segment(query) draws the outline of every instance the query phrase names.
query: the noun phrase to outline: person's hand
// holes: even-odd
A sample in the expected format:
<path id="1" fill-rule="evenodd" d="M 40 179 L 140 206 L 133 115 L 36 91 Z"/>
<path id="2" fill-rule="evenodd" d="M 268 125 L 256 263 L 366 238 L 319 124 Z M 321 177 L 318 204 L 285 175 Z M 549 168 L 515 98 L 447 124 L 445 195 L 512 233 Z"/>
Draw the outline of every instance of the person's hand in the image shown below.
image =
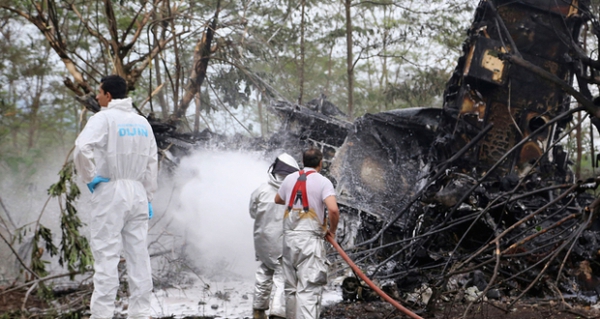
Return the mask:
<path id="1" fill-rule="evenodd" d="M 106 178 L 101 176 L 95 176 L 93 180 L 89 183 L 88 182 L 87 186 L 91 193 L 93 193 L 95 189 L 98 185 L 99 183 L 106 182 L 110 181 L 110 178 Z"/>
<path id="2" fill-rule="evenodd" d="M 151 202 L 148 202 L 149 218 L 150 219 L 152 219 L 153 215 L 153 208 Z"/>

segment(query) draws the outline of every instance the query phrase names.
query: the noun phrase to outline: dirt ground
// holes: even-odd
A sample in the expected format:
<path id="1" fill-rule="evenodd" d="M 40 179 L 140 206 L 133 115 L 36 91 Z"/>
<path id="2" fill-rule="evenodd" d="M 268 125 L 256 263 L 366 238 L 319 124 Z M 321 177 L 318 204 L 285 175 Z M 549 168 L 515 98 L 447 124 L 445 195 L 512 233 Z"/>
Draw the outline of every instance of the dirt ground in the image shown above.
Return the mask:
<path id="1" fill-rule="evenodd" d="M 23 305 L 23 303 L 26 292 L 19 290 L 17 291 L 2 293 L 0 296 L 0 313 L 12 310 L 19 310 Z M 31 294 L 27 300 L 25 307 L 26 309 L 34 307 L 37 308 L 42 308 L 47 307 L 47 303 L 39 300 L 35 295 L 36 294 Z"/>
<path id="2" fill-rule="evenodd" d="M 474 306 L 467 318 L 472 319 L 582 319 L 600 318 L 600 311 L 587 306 L 564 306 L 559 303 L 549 302 L 542 302 L 535 304 L 520 303 L 514 307 L 513 311 L 509 312 L 505 312 L 502 308 L 507 306 L 500 304 L 495 304 L 491 302 L 486 302 Z M 378 302 L 364 303 L 359 302 L 351 303 L 341 303 L 325 308 L 321 317 L 323 319 L 398 319 L 411 318 L 403 314 L 388 303 L 377 301 Z M 466 306 L 462 304 L 442 304 L 436 310 L 434 314 L 418 313 L 419 316 L 426 319 L 453 319 L 462 318 Z"/>
<path id="3" fill-rule="evenodd" d="M 25 318 L 36 318 L 45 319 L 56 318 L 75 319 L 84 318 L 83 313 L 86 308 L 89 308 L 89 297 L 90 293 L 84 290 L 74 291 L 68 291 L 63 294 L 55 295 L 51 301 L 46 301 L 38 295 L 39 290 L 34 290 L 28 295 L 26 289 L 6 292 L 0 287 L 0 319 Z"/>
<path id="4" fill-rule="evenodd" d="M 571 305 L 555 302 L 541 301 L 537 303 L 519 303 L 509 312 L 504 311 L 506 304 L 491 302 L 475 305 L 467 319 L 583 319 L 600 318 L 600 311 L 589 306 Z M 320 319 L 403 319 L 411 317 L 403 314 L 387 302 L 376 301 L 374 302 L 355 302 L 351 303 L 341 302 L 324 308 Z M 24 307 L 23 302 L 26 291 L 16 291 L 0 295 L 0 319 L 17 318 L 22 318 L 21 309 L 26 309 L 24 318 L 85 318 L 82 311 L 66 315 L 58 315 L 53 311 L 48 312 L 49 305 L 34 294 L 29 296 Z M 445 303 L 439 305 L 433 314 L 423 313 L 418 313 L 423 319 L 454 319 L 461 318 L 465 310 L 465 304 L 455 304 Z M 89 305 L 89 298 L 71 304 L 77 308 L 81 307 L 81 301 Z M 210 317 L 186 317 L 186 319 L 196 319 L 200 318 L 211 319 Z M 73 298 L 68 297 L 72 302 Z"/>

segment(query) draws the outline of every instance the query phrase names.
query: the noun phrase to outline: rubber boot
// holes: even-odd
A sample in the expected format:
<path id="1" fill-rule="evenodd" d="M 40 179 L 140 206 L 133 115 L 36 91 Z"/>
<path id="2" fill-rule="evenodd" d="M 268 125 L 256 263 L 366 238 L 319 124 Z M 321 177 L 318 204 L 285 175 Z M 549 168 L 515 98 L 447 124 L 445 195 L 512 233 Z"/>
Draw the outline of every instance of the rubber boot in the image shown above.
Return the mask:
<path id="1" fill-rule="evenodd" d="M 268 319 L 266 314 L 265 311 L 266 310 L 257 309 L 253 309 L 253 319 Z"/>

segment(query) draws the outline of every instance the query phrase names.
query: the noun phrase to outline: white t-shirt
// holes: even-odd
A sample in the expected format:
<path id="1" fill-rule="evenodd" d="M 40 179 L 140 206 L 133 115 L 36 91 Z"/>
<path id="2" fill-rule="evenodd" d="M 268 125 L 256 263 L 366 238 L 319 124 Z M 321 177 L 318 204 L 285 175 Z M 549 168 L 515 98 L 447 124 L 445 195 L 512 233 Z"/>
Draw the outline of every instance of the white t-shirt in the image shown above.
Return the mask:
<path id="1" fill-rule="evenodd" d="M 308 201 L 309 207 L 313 209 L 317 214 L 318 218 L 322 223 L 324 220 L 324 212 L 325 206 L 323 201 L 330 196 L 335 196 L 335 190 L 330 180 L 320 174 L 315 172 L 307 176 L 306 187 L 308 194 Z M 295 172 L 287 176 L 282 183 L 278 191 L 279 196 L 285 201 L 286 208 L 289 203 L 292 191 L 299 177 L 299 172 Z M 302 208 L 302 204 L 301 201 L 297 201 L 292 208 Z M 305 172 L 316 170 L 312 168 L 304 168 Z"/>

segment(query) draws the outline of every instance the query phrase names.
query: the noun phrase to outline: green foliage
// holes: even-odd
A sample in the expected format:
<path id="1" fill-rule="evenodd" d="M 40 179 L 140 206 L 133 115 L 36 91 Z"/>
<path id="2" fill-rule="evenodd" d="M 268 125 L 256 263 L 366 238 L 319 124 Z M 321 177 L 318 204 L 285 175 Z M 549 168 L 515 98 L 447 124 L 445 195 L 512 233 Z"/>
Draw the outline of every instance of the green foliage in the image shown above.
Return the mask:
<path id="1" fill-rule="evenodd" d="M 73 180 L 74 176 L 74 165 L 72 161 L 68 161 L 59 174 L 59 181 L 51 186 L 48 191 L 50 196 L 57 197 L 61 200 L 64 193 L 64 208 L 61 204 L 61 223 L 62 237 L 60 245 L 61 255 L 59 259 L 60 266 L 66 266 L 70 273 L 79 272 L 85 272 L 93 263 L 93 259 L 87 239 L 80 234 L 79 230 L 83 225 L 77 214 L 76 208 L 73 204 L 80 195 L 80 190 Z"/>
<path id="2" fill-rule="evenodd" d="M 44 249 L 40 245 L 43 239 L 45 246 L 46 250 L 52 257 L 58 253 L 58 248 L 53 244 L 52 237 L 52 233 L 50 229 L 43 226 L 44 225 L 39 225 L 36 231 L 35 231 L 32 243 L 31 262 L 31 270 L 41 277 L 47 276 L 46 265 L 50 263 L 45 260 L 41 260 L 44 253 Z"/>
<path id="3" fill-rule="evenodd" d="M 38 284 L 37 289 L 36 295 L 43 300 L 47 301 L 54 300 L 55 298 L 54 294 L 53 289 L 52 290 L 53 285 L 52 283 L 48 285 L 47 285 L 42 282 Z"/>
<path id="4" fill-rule="evenodd" d="M 201 113 L 224 109 L 218 103 L 224 103 L 226 108 L 250 107 L 256 110 L 260 95 L 296 101 L 302 92 L 304 103 L 323 93 L 342 110 L 348 102 L 346 62 L 346 19 L 342 2 L 333 0 L 305 1 L 304 48 L 300 48 L 302 5 L 296 1 L 271 0 L 267 1 L 221 1 L 221 9 L 213 46 L 216 50 L 211 57 L 206 80 L 215 90 L 204 84 Z M 443 75 L 453 70 L 473 9 L 472 1 L 430 1 L 425 4 L 420 1 L 409 0 L 401 3 L 391 2 L 374 3 L 353 1 L 351 9 L 354 41 L 355 115 L 394 108 L 428 104 L 440 98 L 441 91 L 437 89 L 437 81 L 416 73 L 414 69 L 427 70 L 433 66 Z M 163 88 L 144 109 L 166 118 L 180 101 L 192 67 L 193 51 L 215 13 L 217 0 L 205 0 L 182 4 L 168 9 L 159 3 L 157 7 L 147 2 L 144 6 L 134 1 L 111 1 L 116 21 L 108 21 L 103 6 L 87 1 L 73 3 L 82 18 L 67 6 L 52 0 L 47 3 L 56 10 L 56 20 L 62 22 L 54 27 L 67 47 L 68 55 L 75 60 L 77 67 L 94 86 L 100 76 L 112 72 L 114 56 L 122 56 L 126 72 L 130 72 L 146 59 L 145 53 L 160 39 L 173 39 L 142 74 L 130 95 L 139 104 L 157 87 L 156 70 L 160 71 Z M 120 37 L 133 24 L 134 30 L 149 11 L 151 21 L 136 41 L 116 52 L 93 32 L 112 40 L 108 30 L 111 24 L 116 25 L 119 36 L 125 43 L 134 40 L 133 33 Z M 0 44 L 0 56 L 12 59 L 14 65 L 23 65 L 36 59 L 24 58 L 23 47 Z M 51 112 L 43 112 L 51 122 L 59 114 L 68 123 L 72 138 L 77 129 L 72 112 L 65 116 L 67 101 L 63 98 Z M 0 136 L 10 136 L 11 132 L 25 130 L 28 123 L 10 120 L 19 128 L 9 129 L 1 125 Z M 0 75 L 17 82 L 20 77 L 16 72 L 4 72 L 10 65 L 0 63 Z M 40 63 L 20 69 L 30 75 L 45 72 Z M 31 3 L 24 2 L 15 6 L 25 11 L 31 10 Z M 435 84 L 436 88 L 425 98 L 424 87 Z M 32 40 L 43 41 L 39 34 L 31 36 Z M 58 134 L 65 136 L 70 131 L 61 129 Z M 430 82 L 414 83 L 425 77 Z M 304 65 L 301 64 L 301 52 L 304 52 Z M 21 112 L 17 115 L 25 118 L 28 114 Z M 42 110 L 49 110 L 49 105 L 43 105 Z"/>
<path id="5" fill-rule="evenodd" d="M 597 147 L 598 141 L 596 137 L 593 141 L 590 137 L 590 130 L 592 126 L 594 132 L 596 129 L 588 119 L 584 119 L 582 124 L 581 141 L 582 150 L 580 162 L 577 161 L 577 138 L 576 131 L 572 131 L 569 136 L 564 139 L 561 143 L 567 153 L 571 154 L 569 164 L 573 172 L 577 171 L 578 166 L 580 166 L 580 175 L 578 178 L 581 180 L 596 177 L 600 169 L 594 166 L 594 156 L 598 156 L 600 152 Z M 569 128 L 577 124 L 578 119 L 577 119 L 569 124 Z M 593 153 L 592 151 L 592 147 L 595 147 Z M 593 146 L 592 141 L 596 146 Z"/>
<path id="6" fill-rule="evenodd" d="M 72 161 L 68 161 L 63 167 L 59 173 L 59 181 L 49 187 L 48 192 L 50 196 L 58 198 L 61 206 L 61 225 L 62 237 L 59 248 L 54 245 L 51 230 L 43 225 L 38 224 L 33 236 L 31 258 L 31 269 L 41 277 L 47 276 L 46 266 L 49 262 L 42 259 L 45 251 L 52 257 L 60 253 L 59 262 L 61 266 L 66 266 L 71 274 L 72 280 L 76 271 L 82 273 L 88 270 L 93 263 L 93 259 L 87 239 L 79 233 L 79 229 L 84 225 L 77 215 L 77 211 L 74 203 L 80 194 L 80 190 L 73 180 L 74 176 L 74 166 Z M 20 235 L 24 237 L 28 231 L 26 227 Z M 43 242 L 45 250 L 41 247 Z"/>
<path id="7" fill-rule="evenodd" d="M 4 156 L 4 162 L 11 172 L 15 174 L 21 172 L 23 177 L 30 177 L 34 175 L 37 171 L 36 166 L 37 160 L 40 156 L 41 152 L 39 149 L 31 149 L 26 151 L 19 154 L 15 152 L 7 152 Z"/>
<path id="8" fill-rule="evenodd" d="M 413 75 L 410 75 L 408 79 L 400 83 L 394 84 L 389 84 L 383 93 L 386 101 L 392 104 L 398 108 L 411 107 L 441 107 L 441 101 L 435 102 L 436 97 L 441 97 L 447 80 L 450 76 L 450 74 L 441 69 L 432 68 L 424 70 L 415 69 Z"/>
<path id="9" fill-rule="evenodd" d="M 238 69 L 233 67 L 229 67 L 220 70 L 216 75 L 211 78 L 211 85 L 222 94 L 221 100 L 234 108 L 237 108 L 242 105 L 247 105 L 251 91 L 251 87 L 248 79 L 245 74 Z M 205 107 L 206 112 L 211 109 Z"/>
<path id="10" fill-rule="evenodd" d="M 55 73 L 54 64 L 49 55 L 49 49 L 45 40 L 23 32 L 18 23 L 14 22 L 4 25 L 0 35 L 0 170 L 0 174 L 10 175 L 20 181 L 26 181 L 38 172 L 38 167 L 52 151 L 63 148 L 66 143 L 72 143 L 67 137 L 75 135 L 75 125 L 78 116 L 73 110 L 75 102 L 71 94 L 66 100 L 66 89 L 60 78 L 55 78 L 50 75 Z"/>

